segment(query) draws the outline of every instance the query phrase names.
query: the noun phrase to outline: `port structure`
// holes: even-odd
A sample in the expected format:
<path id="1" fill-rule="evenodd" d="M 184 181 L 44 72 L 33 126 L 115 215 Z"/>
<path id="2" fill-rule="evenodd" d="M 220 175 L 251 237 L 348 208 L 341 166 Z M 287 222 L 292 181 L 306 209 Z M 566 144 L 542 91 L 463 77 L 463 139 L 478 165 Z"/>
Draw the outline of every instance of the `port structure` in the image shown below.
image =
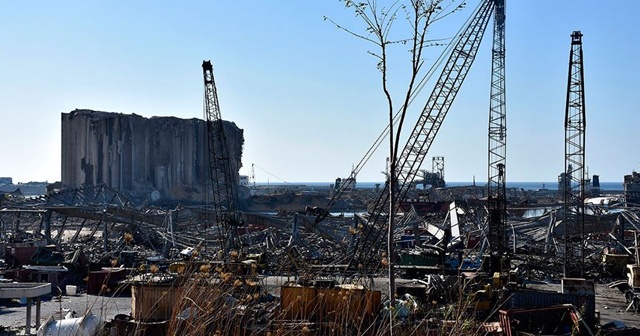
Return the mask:
<path id="1" fill-rule="evenodd" d="M 208 155 L 212 185 L 215 222 L 217 226 L 220 243 L 222 244 L 223 250 L 238 247 L 235 228 L 241 225 L 241 217 L 237 207 L 237 183 L 233 177 L 230 157 L 218 100 L 212 65 L 210 61 L 203 61 L 202 65 L 205 91 L 204 96 L 204 105 L 206 117 L 208 147 Z"/>
<path id="2" fill-rule="evenodd" d="M 568 82 L 564 124 L 565 136 L 564 185 L 562 186 L 563 194 L 564 249 L 563 274 L 565 278 L 584 277 L 584 216 L 585 208 L 584 204 L 585 190 L 585 150 L 586 118 L 584 88 L 584 81 L 582 35 L 581 31 L 574 31 L 571 35 L 571 48 L 569 62 Z"/>
<path id="3" fill-rule="evenodd" d="M 508 254 L 506 230 L 507 217 L 506 186 L 506 145 L 507 141 L 506 112 L 505 31 L 506 16 L 505 11 L 505 0 L 494 0 L 494 22 L 492 56 L 492 69 L 490 95 L 490 104 L 488 134 L 488 178 L 487 188 L 488 236 L 490 259 L 490 268 L 492 272 L 501 272 L 508 271 L 508 263 L 504 263 Z"/>
<path id="4" fill-rule="evenodd" d="M 386 183 L 378 197 L 368 219 L 363 227 L 354 244 L 349 267 L 360 269 L 379 264 L 377 252 L 381 249 L 382 237 L 387 231 L 388 224 L 387 220 L 389 216 L 395 216 L 401 200 L 405 197 L 419 171 L 431 145 L 437 134 L 465 78 L 473 63 L 493 11 L 495 0 L 485 0 L 478 7 L 462 32 L 453 43 L 453 47 L 433 90 L 424 107 L 398 159 L 395 173 L 397 183 L 392 187 L 397 188 L 394 210 L 389 207 L 390 202 L 389 183 Z"/>
<path id="5" fill-rule="evenodd" d="M 445 174 L 444 176 L 445 170 L 445 157 L 443 156 L 434 156 L 432 159 L 432 172 L 438 176 L 441 180 L 441 181 L 445 181 Z M 438 185 L 434 187 L 444 187 L 444 185 Z"/>

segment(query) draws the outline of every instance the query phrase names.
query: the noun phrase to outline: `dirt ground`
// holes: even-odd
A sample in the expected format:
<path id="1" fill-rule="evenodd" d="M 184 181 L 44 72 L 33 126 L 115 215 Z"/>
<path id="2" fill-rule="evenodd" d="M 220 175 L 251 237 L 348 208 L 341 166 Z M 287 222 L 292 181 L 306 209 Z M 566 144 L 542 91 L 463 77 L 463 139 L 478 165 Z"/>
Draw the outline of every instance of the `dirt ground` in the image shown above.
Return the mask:
<path id="1" fill-rule="evenodd" d="M 600 315 L 600 324 L 603 325 L 609 322 L 615 321 L 619 321 L 630 327 L 640 328 L 640 314 L 630 311 L 626 311 L 628 304 L 625 303 L 625 298 L 623 293 L 617 289 L 610 288 L 605 284 L 595 284 L 596 298 L 596 305 L 595 309 Z M 543 285 L 532 285 L 527 287 L 534 288 L 538 288 L 546 290 L 560 291 L 561 287 L 560 284 L 545 284 Z"/>
<path id="2" fill-rule="evenodd" d="M 89 295 L 82 293 L 74 296 L 55 297 L 43 300 L 41 306 L 41 323 L 46 322 L 49 317 L 53 316 L 58 319 L 70 311 L 75 311 L 79 316 L 89 310 L 95 315 L 100 316 L 103 321 L 111 321 L 116 314 L 131 314 L 131 296 L 108 297 Z M 600 325 L 613 321 L 620 321 L 630 327 L 640 328 L 640 314 L 629 311 L 625 311 L 627 306 L 623 294 L 616 289 L 612 289 L 603 284 L 596 284 L 596 309 L 600 315 Z M 24 329 L 26 318 L 26 305 L 17 301 L 0 301 L 0 326 L 8 327 L 16 329 Z M 264 284 L 267 290 L 277 296 L 281 285 L 286 282 L 294 279 L 285 277 L 272 276 L 266 278 Z M 388 285 L 388 278 L 374 278 L 374 289 L 384 291 Z M 528 287 L 538 287 L 545 290 L 559 290 L 560 286 L 556 284 L 543 284 Z M 32 333 L 35 333 L 35 305 L 32 309 Z"/>
<path id="3" fill-rule="evenodd" d="M 628 304 L 625 303 L 624 294 L 618 290 L 609 288 L 605 285 L 596 285 L 596 308 L 600 313 L 601 324 L 608 322 L 617 320 L 622 322 L 629 326 L 640 328 L 640 314 L 626 310 Z"/>

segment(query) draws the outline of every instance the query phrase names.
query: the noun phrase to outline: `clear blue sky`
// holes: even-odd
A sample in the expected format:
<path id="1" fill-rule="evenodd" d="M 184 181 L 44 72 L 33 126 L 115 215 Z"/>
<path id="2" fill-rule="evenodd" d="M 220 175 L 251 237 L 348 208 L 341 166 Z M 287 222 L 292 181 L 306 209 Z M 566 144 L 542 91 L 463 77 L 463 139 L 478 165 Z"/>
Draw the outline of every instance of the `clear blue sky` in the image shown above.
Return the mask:
<path id="1" fill-rule="evenodd" d="M 0 176 L 8 176 L 19 182 L 60 180 L 60 113 L 79 108 L 152 116 L 203 117 L 202 59 L 212 60 L 223 119 L 233 121 L 246 132 L 242 174 L 250 175 L 253 162 L 257 182 L 331 181 L 339 176 L 345 177 L 372 144 L 388 120 L 375 60 L 365 52 L 375 47 L 358 40 L 323 20 L 324 15 L 359 32 L 362 24 L 339 0 L 305 1 L 26 1 L 2 1 L 0 7 Z M 507 180 L 512 181 L 554 181 L 564 168 L 564 132 L 563 125 L 571 31 L 583 31 L 587 122 L 587 164 L 590 174 L 599 174 L 602 181 L 622 181 L 624 175 L 638 169 L 640 158 L 638 147 L 640 52 L 635 24 L 640 8 L 640 1 L 562 0 L 507 0 L 507 105 L 508 135 Z M 486 180 L 491 33 L 489 29 L 473 66 L 426 159 L 426 168 L 430 168 L 432 155 L 445 156 L 445 174 L 448 181 Z M 432 32 L 431 38 L 452 37 L 480 0 L 469 0 L 466 10 L 439 22 Z M 406 51 L 397 47 L 390 82 L 398 101 L 406 84 Z M 387 143 L 358 176 L 359 181 L 383 181 Z M 412 106 L 407 131 L 411 130 L 432 87 L 428 85 Z M 432 62 L 443 49 L 429 48 L 424 61 Z M 400 20 L 395 23 L 399 31 L 407 25 Z"/>

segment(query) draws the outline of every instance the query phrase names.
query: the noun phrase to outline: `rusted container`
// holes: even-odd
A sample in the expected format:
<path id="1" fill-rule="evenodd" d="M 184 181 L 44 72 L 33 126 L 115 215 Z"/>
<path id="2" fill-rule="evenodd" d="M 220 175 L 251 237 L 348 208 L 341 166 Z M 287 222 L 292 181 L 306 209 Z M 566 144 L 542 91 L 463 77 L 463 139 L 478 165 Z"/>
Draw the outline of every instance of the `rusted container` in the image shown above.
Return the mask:
<path id="1" fill-rule="evenodd" d="M 38 246 L 14 246 L 12 250 L 12 253 L 18 264 L 19 265 L 21 265 L 28 264 L 30 259 L 38 248 Z"/>
<path id="2" fill-rule="evenodd" d="M 170 319 L 171 315 L 180 293 L 181 287 L 176 285 L 170 284 L 143 283 L 143 284 L 131 284 L 132 306 L 132 319 L 139 321 L 162 321 Z"/>
<path id="3" fill-rule="evenodd" d="M 89 272 L 87 284 L 87 293 L 91 295 L 112 294 L 118 289 L 119 282 L 125 280 L 129 272 L 127 269 L 115 268 L 103 268 L 100 270 Z"/>
<path id="4" fill-rule="evenodd" d="M 592 295 L 591 296 L 595 295 L 595 285 L 593 280 L 586 279 L 582 278 L 564 278 L 561 280 L 562 294 Z"/>
<path id="5" fill-rule="evenodd" d="M 516 290 L 513 294 L 503 306 L 504 310 L 511 309 L 531 309 L 549 307 L 564 304 L 573 304 L 579 311 L 583 312 L 583 318 L 590 325 L 594 325 L 596 320 L 595 305 L 595 295 L 565 294 L 564 293 L 535 290 Z"/>
<path id="6" fill-rule="evenodd" d="M 352 323 L 360 323 L 367 325 L 373 322 L 381 306 L 381 292 L 352 287 L 348 288 L 341 287 L 329 288 L 303 287 L 297 286 L 282 286 L 281 291 L 281 299 L 282 319 L 289 320 L 305 320 L 319 322 Z"/>

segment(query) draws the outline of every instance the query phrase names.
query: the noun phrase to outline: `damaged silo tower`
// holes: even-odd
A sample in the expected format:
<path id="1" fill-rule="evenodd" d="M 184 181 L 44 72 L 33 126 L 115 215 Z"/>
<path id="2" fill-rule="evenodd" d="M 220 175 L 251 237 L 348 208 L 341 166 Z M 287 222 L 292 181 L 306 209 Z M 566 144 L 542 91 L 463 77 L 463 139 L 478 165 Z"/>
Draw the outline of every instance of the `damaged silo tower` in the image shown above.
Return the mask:
<path id="1" fill-rule="evenodd" d="M 84 110 L 75 110 L 69 113 L 62 113 L 62 182 L 65 187 L 72 188 L 96 185 L 104 185 L 142 200 L 147 199 L 155 200 L 159 198 L 172 200 L 200 202 L 206 200 L 204 190 L 210 187 L 206 125 L 202 119 L 183 119 L 172 117 L 158 117 L 146 118 L 138 115 Z M 243 133 L 234 123 L 225 121 L 224 125 L 229 147 L 229 151 L 235 167 L 240 168 L 244 140 Z M 235 181 L 240 180 L 237 168 Z"/>

